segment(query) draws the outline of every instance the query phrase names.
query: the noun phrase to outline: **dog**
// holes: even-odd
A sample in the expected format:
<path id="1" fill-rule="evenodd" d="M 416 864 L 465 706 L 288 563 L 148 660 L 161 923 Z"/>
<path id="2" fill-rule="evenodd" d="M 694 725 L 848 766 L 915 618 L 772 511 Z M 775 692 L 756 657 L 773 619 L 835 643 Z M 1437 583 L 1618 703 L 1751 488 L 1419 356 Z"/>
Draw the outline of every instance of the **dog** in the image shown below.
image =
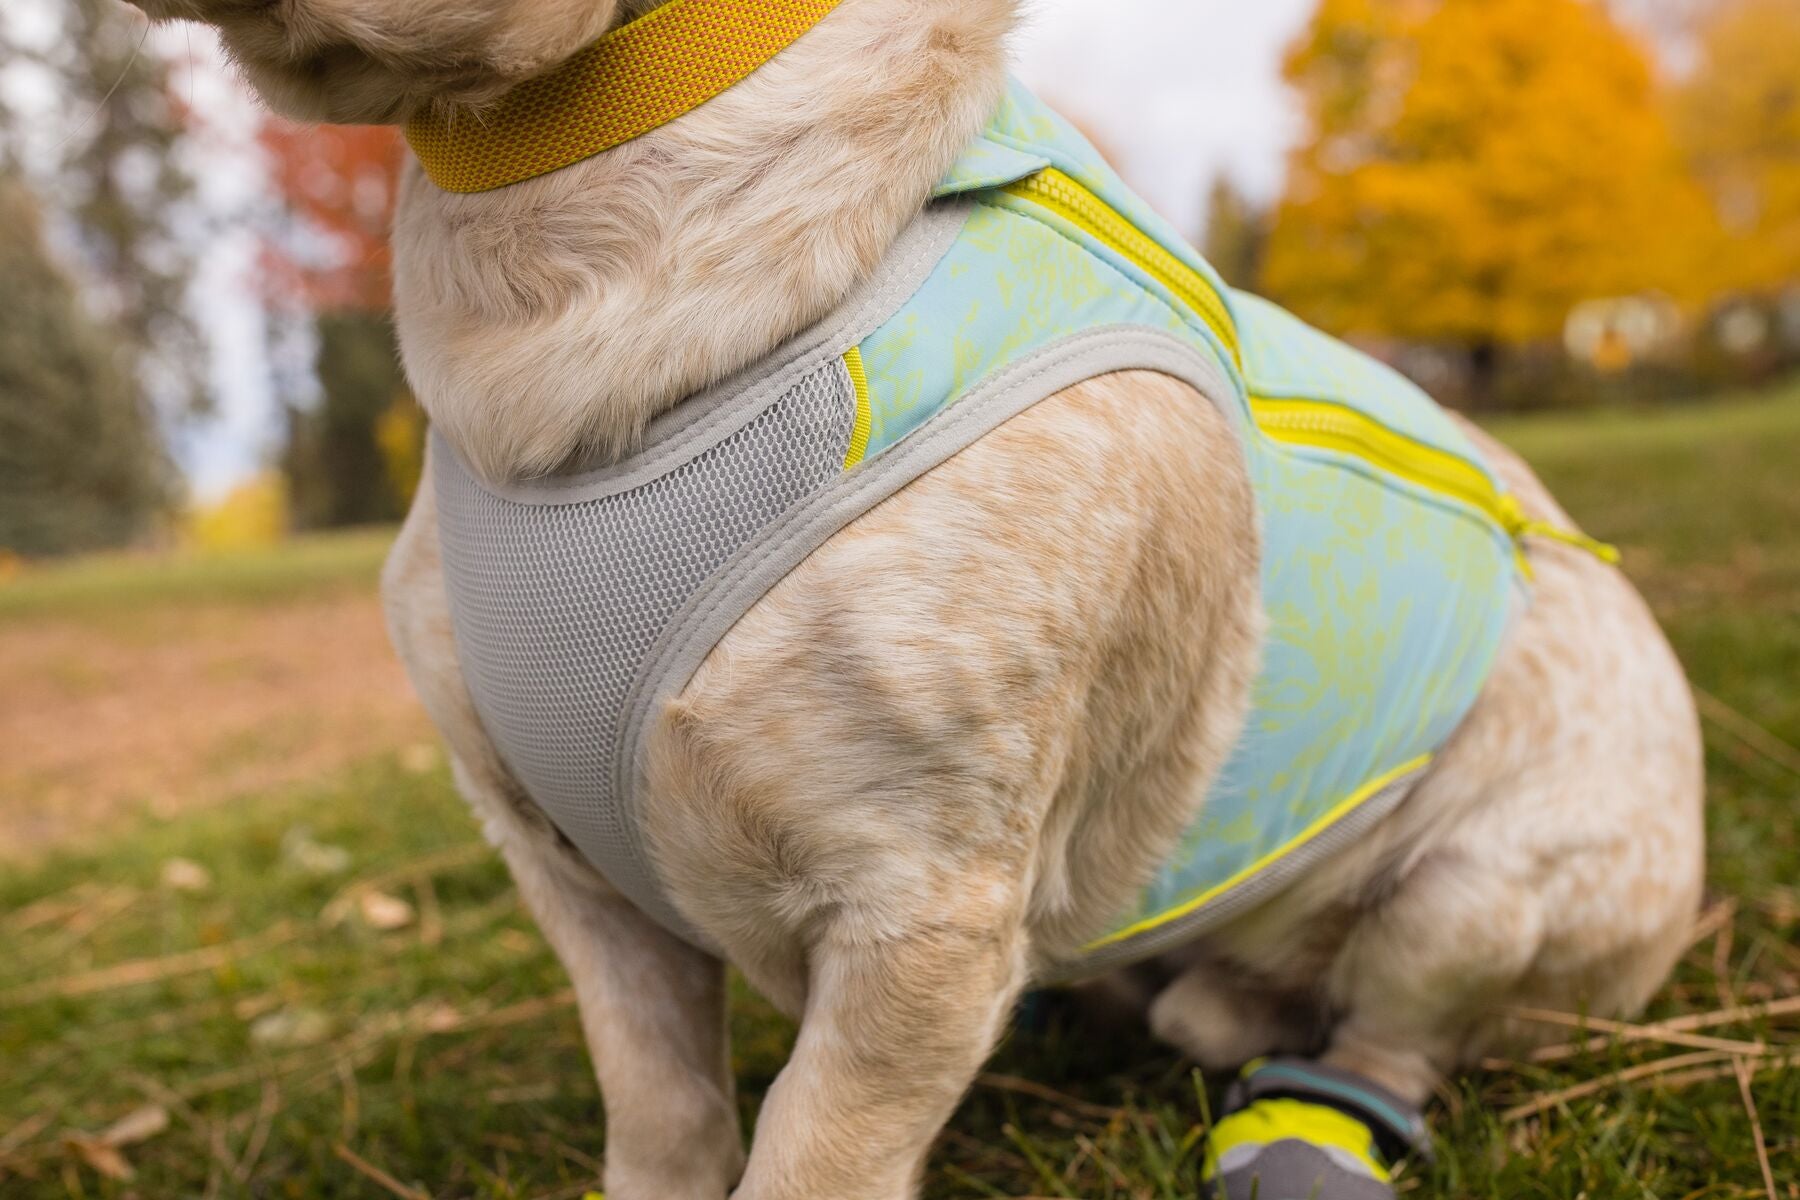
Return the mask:
<path id="1" fill-rule="evenodd" d="M 1265 641 L 1257 503 L 1238 432 L 1190 379 L 1132 368 L 1075 381 L 1023 409 L 834 532 L 749 606 L 648 720 L 637 809 L 662 887 L 688 934 L 671 930 L 595 868 L 496 745 L 465 668 L 432 478 L 422 487 L 383 576 L 394 641 L 453 756 L 456 779 L 572 979 L 607 1110 L 606 1191 L 613 1200 L 899 1200 L 916 1195 L 929 1151 L 1025 990 L 1103 934 L 1193 822 L 1243 726 Z M 1244 1112 L 1273 1095 L 1317 1101 L 1372 1143 L 1372 1107 L 1410 1115 L 1445 1073 L 1537 1034 L 1508 1014 L 1522 1004 L 1625 1017 L 1643 1007 L 1682 953 L 1703 887 L 1702 756 L 1694 705 L 1679 665 L 1643 602 L 1619 573 L 1576 547 L 1528 540 L 1531 592 L 1468 712 L 1405 797 L 1351 843 L 1200 936 L 1084 984 L 1085 994 L 1134 1012 L 1208 1071 L 1290 1054 L 1290 1087 L 1245 1076 Z M 593 154 L 495 190 L 454 192 L 408 166 L 394 232 L 397 324 L 408 375 L 436 430 L 428 477 L 448 460 L 494 490 L 630 459 L 659 421 L 822 321 L 874 275 L 1002 99 L 1014 0 L 846 0 L 823 11 L 767 62 L 690 111 Z M 304 121 L 468 124 L 659 4 L 644 0 L 135 0 L 152 18 L 208 21 L 269 105 Z M 801 1026 L 745 1155 L 726 1044 L 726 962 Z M 1523 462 L 1474 427 L 1461 429 L 1536 527 L 1571 525 Z M 1328 1198 L 1388 1194 L 1384 1166 L 1403 1145 L 1361 1167 L 1319 1166 L 1310 1190 Z M 1225 1195 L 1248 1195 L 1229 1146 L 1215 1145 L 1210 1170 Z M 1267 1180 L 1319 1158 L 1263 1160 Z"/>

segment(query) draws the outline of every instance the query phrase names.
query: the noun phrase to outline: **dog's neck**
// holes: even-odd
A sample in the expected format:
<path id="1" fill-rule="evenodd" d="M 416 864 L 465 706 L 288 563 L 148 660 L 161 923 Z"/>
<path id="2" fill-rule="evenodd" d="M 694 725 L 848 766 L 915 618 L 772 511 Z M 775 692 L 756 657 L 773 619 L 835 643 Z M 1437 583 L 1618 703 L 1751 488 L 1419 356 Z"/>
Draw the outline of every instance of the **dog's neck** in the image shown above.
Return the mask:
<path id="1" fill-rule="evenodd" d="M 1004 85 L 1004 38 L 1013 21 L 1013 0 L 852 0 L 752 78 L 673 124 L 562 171 L 503 190 L 472 195 L 445 194 L 409 169 L 396 224 L 396 314 L 409 374 L 436 427 L 477 474 L 494 482 L 540 475 L 576 463 L 609 461 L 632 451 L 648 421 L 707 385 L 752 363 L 824 314 L 874 267 L 993 109 Z"/>

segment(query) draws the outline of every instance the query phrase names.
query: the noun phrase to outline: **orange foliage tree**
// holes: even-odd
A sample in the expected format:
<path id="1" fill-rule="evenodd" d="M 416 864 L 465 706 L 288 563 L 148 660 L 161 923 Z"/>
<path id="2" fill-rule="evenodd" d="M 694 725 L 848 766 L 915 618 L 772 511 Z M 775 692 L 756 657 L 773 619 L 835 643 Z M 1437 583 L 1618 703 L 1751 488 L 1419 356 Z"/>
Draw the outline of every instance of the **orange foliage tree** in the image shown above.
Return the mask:
<path id="1" fill-rule="evenodd" d="M 1291 159 L 1288 188 L 1275 217 L 1263 279 L 1266 288 L 1309 318 L 1339 333 L 1430 342 L 1470 350 L 1478 377 L 1503 349 L 1554 338 L 1579 301 L 1655 291 L 1692 299 L 1711 224 L 1703 194 L 1685 169 L 1663 110 L 1648 55 L 1599 5 L 1578 0 L 1324 0 L 1312 24 L 1289 54 L 1285 73 L 1302 96 L 1312 132 Z"/>
<path id="2" fill-rule="evenodd" d="M 1800 3 L 1795 0 L 1723 0 L 1703 21 L 1699 30 L 1700 65 L 1679 99 L 1681 135 L 1716 202 L 1727 240 L 1716 262 L 1719 284 L 1723 289 L 1765 292 L 1800 283 Z"/>
<path id="3" fill-rule="evenodd" d="M 389 127 L 302 126 L 271 117 L 258 132 L 276 191 L 301 228 L 288 230 L 282 240 L 264 242 L 264 293 L 277 302 L 298 303 L 310 311 L 386 312 L 390 304 L 391 260 L 389 237 L 404 146 L 397 130 Z"/>
<path id="4" fill-rule="evenodd" d="M 405 510 L 422 469 L 423 419 L 400 374 L 389 316 L 392 262 L 389 240 L 403 146 L 396 130 L 383 127 L 302 127 L 271 119 L 260 132 L 274 184 L 292 219 L 263 247 L 263 290 L 272 303 L 301 310 L 313 318 L 319 349 L 316 375 L 322 395 L 315 406 L 289 408 L 289 443 L 282 457 L 296 523 L 304 527 L 334 526 L 395 519 Z"/>

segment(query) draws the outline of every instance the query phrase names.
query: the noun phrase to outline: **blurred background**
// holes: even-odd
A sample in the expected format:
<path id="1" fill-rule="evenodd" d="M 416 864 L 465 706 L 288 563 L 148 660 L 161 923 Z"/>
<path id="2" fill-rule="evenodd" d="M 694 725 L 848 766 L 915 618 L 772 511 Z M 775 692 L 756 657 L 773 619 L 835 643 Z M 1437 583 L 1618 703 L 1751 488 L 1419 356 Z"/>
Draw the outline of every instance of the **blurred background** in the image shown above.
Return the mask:
<path id="1" fill-rule="evenodd" d="M 1791 0 L 1509 0 L 1480 5 L 1384 0 L 1275 0 L 1257 5 L 1125 0 L 1101 16 L 1076 0 L 1039 0 L 1019 46 L 1019 72 L 1070 113 L 1235 285 L 1262 292 L 1393 362 L 1448 401 L 1483 412 L 1704 400 L 1708 393 L 1769 380 L 1800 363 L 1799 7 Z M 259 112 L 222 63 L 210 31 L 159 28 L 113 0 L 11 0 L 0 23 L 0 193 L 12 290 L 6 301 L 2 548 L 29 559 L 130 544 L 222 544 L 396 519 L 417 477 L 422 419 L 392 361 L 386 235 L 402 148 L 390 129 L 300 130 Z"/>
<path id="2" fill-rule="evenodd" d="M 439 1012 L 433 1037 L 474 1028 L 511 1002 L 567 1015 L 553 968 L 452 798 L 434 740 L 387 648 L 373 589 L 380 560 L 419 480 L 424 420 L 394 359 L 386 238 L 403 147 L 390 129 L 301 129 L 259 112 L 203 29 L 157 28 L 114 0 L 7 0 L 0 8 L 0 943 L 22 948 L 0 967 L 0 1054 L 21 1071 L 0 1084 L 0 1176 L 65 1194 L 70 1177 L 126 1189 L 145 1125 L 112 1127 L 147 1105 L 199 1149 L 155 1160 L 176 1189 L 251 1187 L 279 1162 L 349 1194 L 394 1194 L 353 1163 L 260 1116 L 294 1046 L 331 1046 L 347 1066 L 301 1094 L 337 1096 L 344 1138 L 392 1099 L 397 1130 L 419 1121 L 416 1098 L 346 1100 L 371 1061 L 402 1077 L 393 1040 L 342 1046 L 370 1012 Z M 1713 762 L 1715 874 L 1722 907 L 1669 1005 L 1674 1012 L 1800 993 L 1797 815 L 1800 796 L 1800 244 L 1800 0 L 1033 0 L 1017 71 L 1072 117 L 1228 278 L 1377 354 L 1520 447 L 1592 532 L 1618 542 L 1702 689 Z M 1755 1169 L 1747 1114 L 1729 1090 L 1717 1121 L 1675 1103 L 1655 1110 L 1665 1140 L 1564 1165 L 1507 1127 L 1462 1130 L 1496 1152 L 1451 1166 L 1515 1195 L 1613 1195 L 1609 1184 L 1664 1170 L 1668 1194 L 1717 1195 L 1689 1185 Z M 531 1122 L 508 1136 L 537 1154 L 524 1176 L 454 1138 L 441 1151 L 464 1182 L 493 1177 L 551 1194 L 546 1161 L 570 1189 L 592 1172 L 575 1151 L 548 1156 Z M 538 1095 L 533 1118 L 575 1120 L 592 1099 L 579 1064 L 489 1081 L 499 1110 Z M 953 1156 L 955 1171 L 1006 1193 L 1035 1184 L 978 1111 Z M 1775 1150 L 1800 1178 L 1800 1087 L 1787 1085 Z M 1118 1183 L 1073 1141 L 1027 1153 L 1095 1174 L 1091 1195 Z M 1555 1089 L 1542 1073 L 1483 1080 L 1481 1100 Z M 1115 1076 L 1059 1059 L 1067 1088 L 1111 1097 Z M 297 910 L 310 914 L 275 961 L 249 962 Z M 1107 1145 L 1125 1175 L 1153 1171 L 1144 1149 Z M 456 935 L 476 939 L 451 977 L 435 951 Z M 739 1033 L 780 1042 L 764 1012 Z M 436 1161 L 415 1129 L 413 1160 Z"/>

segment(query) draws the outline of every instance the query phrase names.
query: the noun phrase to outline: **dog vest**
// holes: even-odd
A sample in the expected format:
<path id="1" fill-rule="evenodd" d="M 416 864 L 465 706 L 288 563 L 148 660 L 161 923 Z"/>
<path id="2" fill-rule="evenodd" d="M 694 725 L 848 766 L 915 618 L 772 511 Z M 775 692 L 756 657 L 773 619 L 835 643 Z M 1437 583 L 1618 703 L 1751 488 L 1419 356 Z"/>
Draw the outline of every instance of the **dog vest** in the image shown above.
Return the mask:
<path id="1" fill-rule="evenodd" d="M 1141 894 L 1060 976 L 1127 962 L 1186 940 L 1266 899 L 1391 812 L 1460 723 L 1480 693 L 1527 588 L 1519 538 L 1548 531 L 1527 521 L 1457 423 L 1403 377 L 1261 300 L 1226 289 L 1213 270 L 1131 192 L 1072 127 L 1016 83 L 873 277 L 834 314 L 738 376 L 689 399 L 653 424 L 641 452 L 601 469 L 508 486 L 484 485 L 440 438 L 432 462 L 453 624 L 466 682 L 487 732 L 518 780 L 567 837 L 618 888 L 672 932 L 704 945 L 666 895 L 640 833 L 644 743 L 653 722 L 733 624 L 813 550 L 872 507 L 1036 402 L 1102 373 L 1141 368 L 1183 379 L 1227 417 L 1243 446 L 1261 521 L 1267 637 L 1244 731 L 1196 818 Z"/>

